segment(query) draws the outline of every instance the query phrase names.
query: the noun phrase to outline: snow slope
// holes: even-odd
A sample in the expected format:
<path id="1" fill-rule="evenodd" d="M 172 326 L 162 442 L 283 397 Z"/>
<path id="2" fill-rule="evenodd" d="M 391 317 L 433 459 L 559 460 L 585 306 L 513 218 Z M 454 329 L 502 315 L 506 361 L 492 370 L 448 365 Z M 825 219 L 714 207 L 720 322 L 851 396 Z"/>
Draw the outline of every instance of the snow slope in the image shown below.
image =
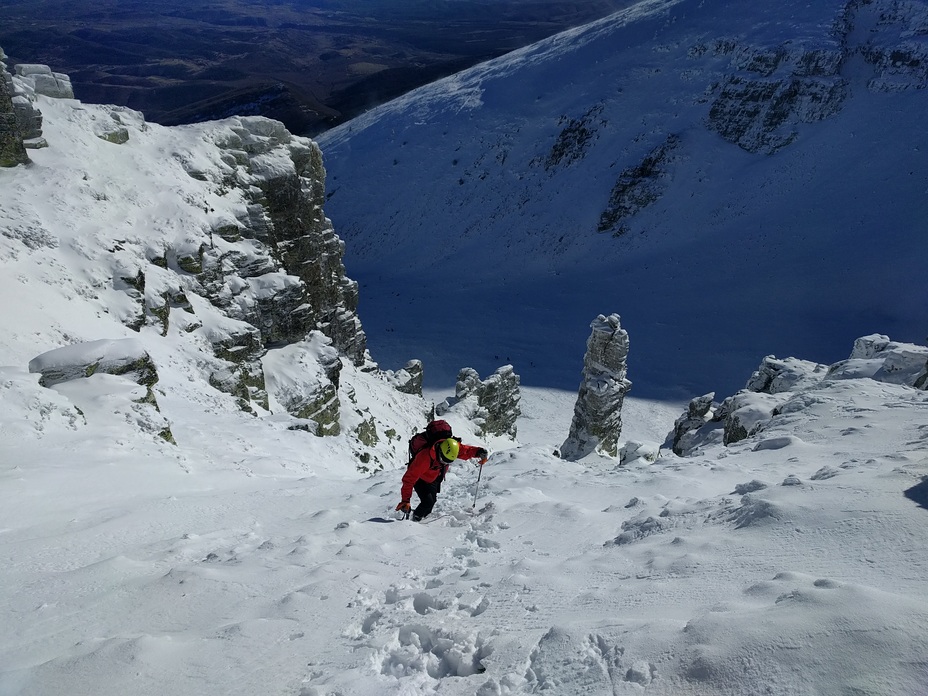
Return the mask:
<path id="1" fill-rule="evenodd" d="M 400 471 L 383 471 L 362 479 L 333 475 L 326 463 L 346 456 L 249 418 L 188 403 L 176 448 L 92 422 L 77 433 L 63 416 L 68 394 L 42 388 L 4 367 L 0 614 L 0 694 L 298 694 L 305 696 L 416 694 L 899 694 L 928 694 L 925 510 L 903 494 L 928 473 L 928 392 L 862 378 L 834 381 L 797 393 L 795 407 L 756 436 L 733 446 L 709 445 L 696 457 L 637 460 L 623 467 L 599 458 L 571 464 L 554 458 L 549 447 L 531 445 L 495 452 L 481 476 L 466 462 L 452 469 L 434 516 L 425 524 L 389 520 L 397 497 Z"/>
<path id="2" fill-rule="evenodd" d="M 360 310 L 372 349 L 387 366 L 415 356 L 427 359 L 426 382 L 444 388 L 464 360 L 483 373 L 510 361 L 528 385 L 574 390 L 589 323 L 598 313 L 619 313 L 630 337 L 629 376 L 639 397 L 679 399 L 718 388 L 730 392 L 767 352 L 832 362 L 843 357 L 851 340 L 874 331 L 920 344 L 928 324 L 928 288 L 925 277 L 928 164 L 923 116 L 928 105 L 924 74 L 926 3 L 787 2 L 765 7 L 727 0 L 654 0 L 429 85 L 319 136 L 329 175 L 327 212 L 347 244 L 346 267 L 363 288 Z M 758 111 L 745 139 L 762 134 L 795 138 L 773 154 L 742 149 L 707 125 L 726 92 L 779 85 L 781 99 L 818 84 L 824 92 L 802 98 L 784 118 L 747 97 L 721 122 L 728 127 Z M 620 173 L 637 167 L 668 141 L 674 143 L 664 163 L 631 198 L 640 209 L 624 221 L 628 231 L 616 237 L 596 230 Z M 453 339 L 422 318 L 438 315 L 458 325 Z M 824 55 L 839 62 L 811 79 L 805 69 Z M 825 98 L 835 98 L 835 112 L 819 118 L 814 109 Z M 876 65 L 868 58 L 883 49 L 899 62 Z M 577 355 L 575 361 L 546 359 L 547 355 Z"/>

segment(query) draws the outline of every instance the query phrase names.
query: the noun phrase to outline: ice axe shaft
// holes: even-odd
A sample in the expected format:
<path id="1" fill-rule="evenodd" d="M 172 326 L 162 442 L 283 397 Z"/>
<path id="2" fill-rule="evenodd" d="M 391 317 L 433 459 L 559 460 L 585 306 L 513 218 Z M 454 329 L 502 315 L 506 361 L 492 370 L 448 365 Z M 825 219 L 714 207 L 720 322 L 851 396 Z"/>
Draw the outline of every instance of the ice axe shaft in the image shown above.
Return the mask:
<path id="1" fill-rule="evenodd" d="M 475 489 L 475 494 L 472 509 L 475 509 L 479 490 L 480 478 L 481 480 L 483 466 L 488 460 L 484 458 L 480 460 L 478 477 Z"/>

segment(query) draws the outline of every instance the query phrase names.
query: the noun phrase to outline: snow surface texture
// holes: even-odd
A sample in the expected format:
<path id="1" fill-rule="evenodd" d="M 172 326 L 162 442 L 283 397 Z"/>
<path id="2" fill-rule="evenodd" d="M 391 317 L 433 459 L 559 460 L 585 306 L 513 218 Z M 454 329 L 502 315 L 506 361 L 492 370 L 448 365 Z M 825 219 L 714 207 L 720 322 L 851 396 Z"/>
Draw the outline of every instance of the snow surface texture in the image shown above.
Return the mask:
<path id="1" fill-rule="evenodd" d="M 822 367 L 811 354 L 763 362 L 781 377 L 765 381 L 751 373 L 774 346 L 764 346 L 748 370 L 724 375 L 727 382 L 766 386 L 771 393 L 742 392 L 731 405 L 751 412 L 747 436 L 725 447 L 719 423 L 705 423 L 687 457 L 674 456 L 664 442 L 684 406 L 628 396 L 623 404 L 622 462 L 594 455 L 569 463 L 552 456 L 568 431 L 576 392 L 524 385 L 518 442 L 487 442 L 493 454 L 481 474 L 464 461 L 452 467 L 433 515 L 423 524 L 392 520 L 404 464 L 398 455 L 383 472 L 359 473 L 355 440 L 346 434 L 322 439 L 292 428 L 292 418 L 243 414 L 232 396 L 210 388 L 201 365 L 211 348 L 181 327 L 127 329 L 125 293 L 113 287 L 112 253 L 134 266 L 130 252 L 203 233 L 213 215 L 232 215 L 222 196 L 203 201 L 204 188 L 171 155 L 202 156 L 204 135 L 219 124 L 165 130 L 122 113 L 131 137 L 120 146 L 94 136 L 92 123 L 112 121 L 108 108 L 39 98 L 49 148 L 31 153 L 34 165 L 0 171 L 0 589 L 0 696 L 178 696 L 280 694 L 299 696 L 495 696 L 538 693 L 562 696 L 922 695 L 928 691 L 928 392 L 909 385 L 924 378 L 925 348 L 862 330 L 845 343 L 839 364 Z M 423 403 L 395 391 L 385 380 L 344 360 L 339 387 L 345 431 L 365 412 L 405 433 L 419 422 Z M 149 356 L 158 369 L 157 412 L 138 407 L 145 388 L 122 376 L 99 374 L 43 386 L 29 369 L 98 359 Z M 565 327 L 550 323 L 533 359 L 539 364 L 581 364 L 583 343 L 559 339 Z M 271 356 L 286 386 L 314 376 L 297 368 L 325 350 L 308 344 L 289 360 L 286 350 Z M 650 359 L 669 380 L 687 361 L 667 358 L 681 345 L 676 341 Z M 756 329 L 748 313 L 727 318 L 726 346 Z M 460 324 L 494 344 L 498 315 L 486 312 L 480 323 Z M 707 283 L 698 300 L 715 307 L 732 292 L 724 283 Z M 533 315 L 513 308 L 505 327 L 529 331 Z M 470 422 L 447 416 L 466 443 L 479 444 Z M 629 378 L 638 386 L 635 330 L 630 326 Z M 830 252 L 850 260 L 867 253 L 851 242 Z M 460 305 L 465 318 L 485 312 L 478 295 Z M 423 356 L 412 342 L 399 348 L 428 361 L 443 345 Z M 156 435 L 168 423 L 176 446 Z M 577 308 L 585 332 L 592 315 Z M 893 285 L 898 298 L 912 290 Z"/>
<path id="2" fill-rule="evenodd" d="M 525 385 L 575 390 L 588 323 L 599 314 L 619 313 L 631 339 L 630 374 L 638 397 L 688 399 L 715 389 L 730 394 L 764 354 L 795 355 L 829 364 L 842 358 L 855 338 L 876 331 L 898 340 L 922 343 L 928 324 L 928 290 L 924 270 L 928 232 L 928 131 L 923 126 L 928 107 L 928 4 L 922 1 L 748 3 L 731 0 L 652 0 L 414 91 L 318 137 L 329 171 L 327 212 L 346 245 L 345 267 L 362 286 L 360 313 L 373 352 L 384 365 L 400 365 L 413 355 L 426 361 L 425 383 L 444 386 L 465 361 L 483 373 L 512 362 Z M 469 328 L 437 350 L 432 329 L 419 318 L 444 313 Z M 538 359 L 548 352 L 577 356 L 571 361 Z"/>

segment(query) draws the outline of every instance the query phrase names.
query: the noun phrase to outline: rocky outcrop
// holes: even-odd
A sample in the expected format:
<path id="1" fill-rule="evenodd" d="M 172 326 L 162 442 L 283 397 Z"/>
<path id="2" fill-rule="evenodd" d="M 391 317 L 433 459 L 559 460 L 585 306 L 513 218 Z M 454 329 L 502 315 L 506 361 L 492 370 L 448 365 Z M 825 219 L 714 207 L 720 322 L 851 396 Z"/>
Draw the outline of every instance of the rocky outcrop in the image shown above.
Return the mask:
<path id="1" fill-rule="evenodd" d="M 102 340 L 71 345 L 43 353 L 29 362 L 29 372 L 40 374 L 39 383 L 45 387 L 57 387 L 73 381 L 104 375 L 121 378 L 145 389 L 141 394 L 132 397 L 127 410 L 143 429 L 149 430 L 163 439 L 174 444 L 174 439 L 167 421 L 160 415 L 157 400 L 153 389 L 159 378 L 156 366 L 142 344 L 136 339 Z M 105 382 L 96 388 L 99 394 L 109 394 L 115 408 L 119 408 L 122 381 L 111 385 Z"/>
<path id="2" fill-rule="evenodd" d="M 384 374 L 388 382 L 396 389 L 402 393 L 419 396 L 422 396 L 422 392 L 424 372 L 421 360 L 411 360 L 402 369 L 395 372 L 387 370 Z"/>
<path id="3" fill-rule="evenodd" d="M 923 372 L 917 377 L 915 381 L 913 386 L 918 389 L 928 390 L 928 361 L 926 361 Z"/>
<path id="4" fill-rule="evenodd" d="M 858 53 L 873 67 L 875 75 L 868 83 L 869 90 L 876 92 L 897 92 L 928 87 L 928 43 L 925 39 L 928 34 L 928 9 L 924 2 L 902 2 L 882 3 L 876 6 L 862 0 L 850 2 L 842 24 L 846 37 L 859 36 L 864 38 L 858 46 L 848 39 L 849 48 Z"/>
<path id="5" fill-rule="evenodd" d="M 11 74 L 7 73 L 6 54 L 0 48 L 0 166 L 9 167 L 27 163 L 29 159 L 23 144 L 23 134 L 16 115 L 13 101 L 15 93 Z"/>
<path id="6" fill-rule="evenodd" d="M 679 136 L 671 135 L 661 144 L 650 152 L 638 165 L 628 168 L 621 173 L 612 190 L 606 209 L 602 212 L 597 229 L 599 233 L 611 232 L 613 236 L 620 236 L 628 231 L 625 221 L 661 197 L 670 179 L 673 155 L 680 145 Z"/>
<path id="7" fill-rule="evenodd" d="M 230 168 L 225 182 L 243 189 L 250 204 L 244 216 L 215 232 L 227 239 L 251 239 L 262 245 L 248 245 L 245 253 L 208 250 L 201 255 L 207 287 L 231 265 L 239 277 L 247 280 L 251 293 L 234 291 L 224 296 L 221 291 L 214 297 L 237 317 L 258 326 L 266 343 L 297 341 L 316 328 L 330 337 L 335 347 L 360 367 L 368 358 L 364 333 L 357 315 L 358 284 L 347 278 L 342 261 L 345 247 L 323 212 L 325 172 L 319 147 L 310 140 L 293 136 L 278 122 L 259 117 L 244 117 L 230 120 L 229 129 L 217 144 L 224 152 L 223 158 Z M 206 176 L 191 168 L 191 176 Z M 299 279 L 295 283 L 283 276 Z"/>
<path id="8" fill-rule="evenodd" d="M 456 385 L 455 397 L 460 402 L 470 399 L 475 399 L 477 408 L 470 418 L 478 427 L 477 432 L 478 436 L 504 436 L 515 439 L 517 434 L 517 420 L 521 413 L 520 403 L 521 399 L 519 376 L 515 373 L 512 365 L 507 365 L 497 369 L 487 380 L 481 380 L 478 372 L 471 368 L 464 368 L 459 373 Z"/>
<path id="9" fill-rule="evenodd" d="M 312 424 L 308 430 L 319 436 L 336 435 L 341 432 L 340 419 L 340 404 L 338 395 L 339 377 L 342 366 L 337 351 L 333 348 L 331 339 L 318 332 L 312 332 L 306 340 L 267 352 L 262 359 L 264 373 L 272 412 L 277 405 L 294 417 Z"/>
<path id="10" fill-rule="evenodd" d="M 707 121 L 708 127 L 730 142 L 752 153 L 772 154 L 791 143 L 798 135 L 797 124 L 820 121 L 839 112 L 848 93 L 848 88 L 839 71 L 846 55 L 837 47 L 833 50 L 791 44 L 772 47 L 748 46 L 734 41 L 718 40 L 709 45 L 696 46 L 693 51 L 700 54 L 708 52 L 731 58 L 731 70 L 711 91 L 713 98 Z"/>
<path id="11" fill-rule="evenodd" d="M 723 444 L 727 446 L 741 441 L 761 431 L 769 420 L 776 414 L 777 407 L 784 402 L 785 398 L 743 390 L 725 399 L 715 413 L 714 420 L 719 421 L 723 424 Z"/>
<path id="12" fill-rule="evenodd" d="M 562 129 L 544 162 L 544 168 L 549 171 L 562 166 L 566 166 L 583 158 L 604 122 L 601 117 L 604 105 L 600 103 L 593 106 L 584 114 L 578 118 L 572 119 L 565 116 L 560 119 L 559 125 Z"/>
<path id="13" fill-rule="evenodd" d="M 848 359 L 831 365 L 827 371 L 827 379 L 849 379 L 867 377 L 878 381 L 917 387 L 924 384 L 922 373 L 928 360 L 928 348 L 921 346 L 891 341 L 886 335 L 873 334 L 856 339 L 851 353 Z"/>
<path id="14" fill-rule="evenodd" d="M 345 355 L 357 366 L 372 365 L 366 346 L 366 338 L 356 313 L 358 285 L 346 277 L 342 260 L 344 247 L 322 210 L 325 173 L 320 150 L 311 140 L 292 136 L 281 124 L 261 117 L 233 118 L 205 130 L 216 147 L 221 164 L 217 167 L 204 166 L 203 154 L 173 153 L 191 177 L 217 187 L 227 195 L 240 195 L 244 203 L 236 217 L 218 220 L 206 239 L 193 236 L 149 258 L 149 266 L 116 272 L 113 283 L 136 300 L 138 311 L 124 320 L 133 330 L 155 323 L 165 335 L 174 322 L 185 332 L 200 328 L 190 304 L 193 296 L 203 297 L 225 316 L 204 330 L 219 362 L 209 378 L 213 386 L 236 396 L 243 410 L 267 409 L 270 404 L 262 360 L 269 348 L 301 344 L 316 330 L 329 337 L 333 351 Z M 327 435 L 338 431 L 337 372 L 333 391 L 314 387 L 304 398 L 288 387 L 272 403 L 294 416 L 321 424 L 312 431 Z M 130 131 L 146 129 L 142 114 L 112 106 L 101 128 L 124 127 Z M 409 374 L 405 386 L 415 390 L 416 376 Z M 421 395 L 421 363 L 418 386 Z"/>
<path id="15" fill-rule="evenodd" d="M 39 94 L 53 98 L 59 98 L 74 99 L 74 94 L 69 75 L 53 72 L 47 65 L 35 64 L 19 64 L 15 66 L 16 74 L 30 85 L 35 94 Z"/>
<path id="16" fill-rule="evenodd" d="M 750 391 L 761 393 L 774 394 L 790 391 L 806 386 L 810 386 L 820 381 L 826 374 L 827 366 L 794 358 L 779 359 L 771 355 L 765 357 L 760 365 L 747 382 L 745 388 Z"/>
<path id="17" fill-rule="evenodd" d="M 771 428 L 778 418 L 792 418 L 817 400 L 813 393 L 823 384 L 840 380 L 869 379 L 881 382 L 924 389 L 928 380 L 928 347 L 891 341 L 886 335 L 874 334 L 856 339 L 848 359 L 827 366 L 794 358 L 779 359 L 767 355 L 748 380 L 745 388 L 725 400 L 712 412 L 711 394 L 693 400 L 684 415 L 676 421 L 674 431 L 669 434 L 675 455 L 686 456 L 696 454 L 702 445 L 711 443 L 733 445 Z"/>
<path id="18" fill-rule="evenodd" d="M 627 332 L 621 328 L 619 315 L 613 314 L 608 316 L 600 315 L 591 324 L 592 331 L 587 343 L 582 382 L 579 391 L 569 435 L 561 448 L 561 457 L 570 460 L 577 460 L 595 451 L 613 457 L 618 455 L 618 443 L 622 428 L 621 411 L 625 397 L 632 385 L 626 377 L 629 341 Z"/>
<path id="19" fill-rule="evenodd" d="M 686 412 L 674 422 L 671 448 L 675 455 L 684 456 L 694 448 L 694 444 L 687 435 L 700 429 L 712 419 L 715 393 L 711 392 L 705 395 L 692 399 L 688 404 Z"/>

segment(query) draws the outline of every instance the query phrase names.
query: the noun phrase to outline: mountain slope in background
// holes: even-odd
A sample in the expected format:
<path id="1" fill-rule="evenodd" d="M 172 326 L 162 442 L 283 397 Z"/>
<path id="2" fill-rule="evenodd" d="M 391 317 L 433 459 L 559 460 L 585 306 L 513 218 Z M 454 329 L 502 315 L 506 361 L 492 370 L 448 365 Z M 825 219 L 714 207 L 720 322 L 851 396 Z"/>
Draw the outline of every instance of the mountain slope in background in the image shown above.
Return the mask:
<path id="1" fill-rule="evenodd" d="M 329 192 L 327 211 L 347 245 L 346 266 L 361 285 L 361 314 L 373 350 L 387 366 L 414 356 L 426 359 L 426 384 L 449 385 L 464 357 L 481 372 L 511 361 L 525 384 L 574 390 L 589 321 L 599 313 L 618 312 L 630 336 L 629 376 L 639 397 L 685 398 L 714 389 L 731 392 L 767 352 L 833 362 L 844 355 L 849 340 L 874 330 L 920 344 L 928 324 L 928 289 L 923 268 L 928 248 L 928 136 L 922 124 L 928 105 L 928 8 L 924 2 L 792 2 L 767 8 L 723 0 L 652 0 L 412 92 L 318 137 L 326 158 Z M 576 363 L 549 358 L 577 354 Z"/>
<path id="2" fill-rule="evenodd" d="M 563 30 L 603 16 L 627 4 L 622 0 L 544 0 L 455 0 L 448 2 L 396 2 L 392 0 L 348 0 L 261 2 L 234 0 L 193 4 L 179 0 L 152 0 L 148 2 L 97 2 L 90 5 L 63 0 L 8 0 L 0 5 L 0 42 L 16 62 L 46 63 L 71 76 L 78 97 L 86 102 L 116 104 L 144 111 L 150 121 L 171 125 L 239 115 L 261 115 L 281 120 L 296 135 L 316 133 L 413 88 Z"/>

